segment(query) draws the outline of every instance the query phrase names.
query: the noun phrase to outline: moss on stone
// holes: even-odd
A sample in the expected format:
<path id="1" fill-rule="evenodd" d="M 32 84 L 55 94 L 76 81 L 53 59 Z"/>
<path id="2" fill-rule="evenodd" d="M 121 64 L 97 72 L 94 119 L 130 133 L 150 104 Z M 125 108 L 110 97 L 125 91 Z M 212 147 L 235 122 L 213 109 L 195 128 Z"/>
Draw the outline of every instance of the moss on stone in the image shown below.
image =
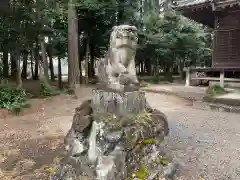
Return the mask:
<path id="1" fill-rule="evenodd" d="M 134 176 L 141 180 L 147 180 L 147 179 L 151 172 L 150 173 L 150 169 L 149 171 L 145 165 L 143 160 L 140 161 L 139 170 L 133 173 Z"/>
<path id="2" fill-rule="evenodd" d="M 169 163 L 169 159 L 165 157 L 160 158 L 157 162 L 159 164 L 161 164 L 165 166 L 166 165 Z"/>
<path id="3" fill-rule="evenodd" d="M 155 139 L 144 139 L 143 142 L 145 144 L 158 145 L 159 144 L 163 142 Z"/>
<path id="4" fill-rule="evenodd" d="M 140 121 L 151 121 L 152 120 L 151 115 L 151 113 L 143 112 L 145 113 L 141 113 L 137 115 L 137 119 L 135 120 Z"/>
<path id="5" fill-rule="evenodd" d="M 160 164 L 164 166 L 170 163 L 173 159 L 172 155 L 168 153 L 164 152 L 161 152 L 161 154 L 159 154 L 157 159 L 156 162 L 158 164 Z"/>
<path id="6" fill-rule="evenodd" d="M 101 113 L 99 112 L 93 115 L 97 122 L 104 122 L 104 130 L 106 133 L 110 132 L 119 131 L 123 131 L 123 136 L 121 142 L 125 149 L 129 152 L 128 157 L 129 161 L 135 164 L 127 164 L 129 180 L 133 179 L 131 175 L 135 175 L 138 179 L 143 180 L 147 179 L 151 172 L 150 172 L 141 159 L 147 156 L 152 145 L 159 145 L 163 140 L 155 130 L 158 124 L 158 121 L 153 120 L 153 116 L 152 113 L 144 112 L 137 114 L 128 114 L 123 116 L 119 116 L 108 113 Z M 167 161 L 159 160 L 159 164 L 163 164 Z M 156 161 L 155 164 L 158 164 Z"/>

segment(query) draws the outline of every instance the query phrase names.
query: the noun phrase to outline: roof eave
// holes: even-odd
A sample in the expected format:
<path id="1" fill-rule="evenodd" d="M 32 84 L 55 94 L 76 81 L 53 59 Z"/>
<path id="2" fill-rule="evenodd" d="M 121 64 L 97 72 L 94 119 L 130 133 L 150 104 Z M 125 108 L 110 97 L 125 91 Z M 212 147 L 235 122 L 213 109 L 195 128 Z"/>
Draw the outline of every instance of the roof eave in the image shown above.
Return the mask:
<path id="1" fill-rule="evenodd" d="M 215 27 L 214 26 L 214 18 L 212 8 L 212 4 L 210 0 L 199 3 L 195 3 L 179 6 L 174 7 L 174 9 L 182 14 L 182 15 L 195 21 L 203 24 L 211 28 Z"/>

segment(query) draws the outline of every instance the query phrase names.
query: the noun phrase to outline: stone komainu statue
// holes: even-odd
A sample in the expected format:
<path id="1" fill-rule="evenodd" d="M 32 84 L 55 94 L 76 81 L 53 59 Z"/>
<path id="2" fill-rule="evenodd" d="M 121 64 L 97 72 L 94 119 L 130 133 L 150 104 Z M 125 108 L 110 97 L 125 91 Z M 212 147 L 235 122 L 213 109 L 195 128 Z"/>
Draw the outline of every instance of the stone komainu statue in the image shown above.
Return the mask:
<path id="1" fill-rule="evenodd" d="M 99 62 L 97 69 L 97 74 L 99 81 L 109 88 L 115 90 L 123 91 L 129 88 L 127 87 L 134 87 L 136 88 L 139 83 L 136 74 L 135 61 L 135 57 L 138 39 L 137 36 L 137 29 L 135 26 L 125 25 L 121 25 L 119 26 L 114 26 L 110 38 L 110 44 L 108 52 L 106 56 L 103 61 Z"/>
<path id="2" fill-rule="evenodd" d="M 131 179 L 138 180 L 139 171 L 143 167 L 150 172 L 143 174 L 145 179 L 153 180 L 154 179 L 165 179 L 169 177 L 175 170 L 172 162 L 167 165 L 160 164 L 162 160 L 166 161 L 166 157 L 161 151 L 160 144 L 169 133 L 167 118 L 164 113 L 152 108 L 146 101 L 145 93 L 134 88 L 126 92 L 126 87 L 131 87 L 138 83 L 136 75 L 134 58 L 135 57 L 137 42 L 137 29 L 133 26 L 121 25 L 113 28 L 110 39 L 110 46 L 107 57 L 99 63 L 97 70 L 98 79 L 103 83 L 103 87 L 93 90 L 92 98 L 83 102 L 80 106 L 75 109 L 72 125 L 64 140 L 66 151 L 65 163 L 59 167 L 53 176 L 52 180 L 76 180 L 80 179 L 93 180 L 120 180 Z M 103 88 L 110 88 L 110 90 L 107 90 Z"/>

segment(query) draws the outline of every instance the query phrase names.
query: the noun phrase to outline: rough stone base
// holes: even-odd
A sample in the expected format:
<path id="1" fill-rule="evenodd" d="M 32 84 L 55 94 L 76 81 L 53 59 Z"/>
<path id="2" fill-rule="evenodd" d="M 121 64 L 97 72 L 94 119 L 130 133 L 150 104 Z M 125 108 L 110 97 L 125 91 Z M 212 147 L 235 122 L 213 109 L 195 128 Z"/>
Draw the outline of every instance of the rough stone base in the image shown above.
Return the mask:
<path id="1" fill-rule="evenodd" d="M 163 177 L 171 177 L 175 170 L 175 164 L 160 151 L 158 147 L 164 139 L 169 133 L 167 118 L 163 113 L 150 107 L 146 102 L 144 94 L 138 91 L 119 94 L 97 90 L 93 92 L 93 98 L 82 103 L 75 111 L 72 126 L 65 139 L 66 150 L 67 152 L 66 163 L 59 167 L 53 178 L 55 180 L 76 180 L 80 179 L 109 180 L 118 180 L 133 179 L 137 180 L 144 179 L 154 180 Z"/>

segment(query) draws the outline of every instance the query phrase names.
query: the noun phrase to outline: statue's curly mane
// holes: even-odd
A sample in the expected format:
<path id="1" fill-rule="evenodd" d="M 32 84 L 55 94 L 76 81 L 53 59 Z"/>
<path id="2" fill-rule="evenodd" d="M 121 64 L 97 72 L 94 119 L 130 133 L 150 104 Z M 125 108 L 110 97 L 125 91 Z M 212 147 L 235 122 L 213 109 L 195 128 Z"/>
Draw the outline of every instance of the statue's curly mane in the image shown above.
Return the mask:
<path id="1" fill-rule="evenodd" d="M 119 39 L 129 39 L 131 41 L 136 41 L 138 40 L 136 30 L 137 32 L 137 30 L 135 26 L 121 25 L 122 26 L 117 26 L 113 27 L 113 30 L 110 36 L 110 40 L 109 45 L 110 43 L 110 49 L 116 47 L 116 41 Z M 120 45 L 121 47 L 121 44 L 117 44 Z"/>

